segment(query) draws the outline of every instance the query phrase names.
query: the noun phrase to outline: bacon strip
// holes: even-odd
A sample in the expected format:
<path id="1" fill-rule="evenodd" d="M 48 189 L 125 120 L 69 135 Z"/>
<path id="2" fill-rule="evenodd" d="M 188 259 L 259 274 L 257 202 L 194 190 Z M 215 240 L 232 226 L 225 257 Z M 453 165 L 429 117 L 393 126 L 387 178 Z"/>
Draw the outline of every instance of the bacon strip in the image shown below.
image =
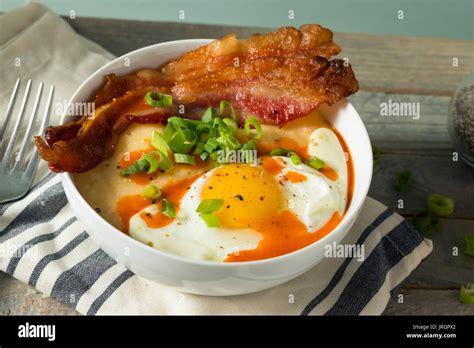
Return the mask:
<path id="1" fill-rule="evenodd" d="M 145 94 L 150 90 L 157 90 L 151 86 L 128 92 L 123 96 L 96 110 L 95 114 L 91 117 L 84 116 L 79 120 L 57 127 L 47 128 L 45 132 L 47 143 L 39 136 L 35 136 L 35 143 L 41 157 L 49 163 L 50 170 L 57 172 L 84 172 L 92 169 L 113 153 L 119 135 L 129 126 L 132 121 L 140 121 L 140 117 L 153 117 L 153 121 L 161 122 L 173 113 L 171 109 L 161 108 L 153 109 L 153 114 L 145 110 L 145 116 L 135 113 L 130 114 L 130 108 L 143 100 Z M 78 123 L 82 126 L 77 128 Z"/>
<path id="2" fill-rule="evenodd" d="M 132 122 L 149 123 L 163 123 L 168 116 L 176 111 L 178 105 L 184 105 L 187 117 L 199 117 L 199 110 L 209 106 L 217 106 L 221 100 L 229 100 L 236 109 L 241 123 L 250 115 L 254 115 L 262 122 L 281 126 L 310 112 L 323 103 L 331 104 L 356 92 L 359 87 L 350 65 L 341 60 L 330 58 L 340 52 L 340 47 L 332 42 L 332 32 L 318 25 L 304 25 L 298 30 L 292 27 L 282 28 L 272 33 L 262 35 L 256 34 L 245 40 L 238 40 L 233 33 L 188 53 L 156 69 L 146 69 L 124 76 L 108 75 L 102 88 L 97 91 L 94 98 L 96 111 L 93 117 L 84 117 L 77 121 L 60 126 L 46 129 L 46 143 L 38 136 L 35 141 L 42 158 L 49 162 L 52 171 L 83 172 L 93 168 L 113 152 L 118 135 Z M 130 105 L 135 104 L 150 90 L 163 91 L 173 96 L 174 107 L 143 110 L 130 110 Z"/>

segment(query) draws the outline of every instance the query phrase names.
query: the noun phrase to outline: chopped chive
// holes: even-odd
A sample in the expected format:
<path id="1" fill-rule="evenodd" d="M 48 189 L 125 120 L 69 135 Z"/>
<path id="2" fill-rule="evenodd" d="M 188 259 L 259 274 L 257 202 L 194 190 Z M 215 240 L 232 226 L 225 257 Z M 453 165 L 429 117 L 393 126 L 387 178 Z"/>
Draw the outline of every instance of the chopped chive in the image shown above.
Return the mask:
<path id="1" fill-rule="evenodd" d="M 160 156 L 160 160 L 158 162 L 158 168 L 164 171 L 169 169 L 171 166 L 171 162 L 169 158 L 163 153 L 159 151 L 158 152 Z"/>
<path id="2" fill-rule="evenodd" d="M 290 151 L 290 150 L 282 148 L 275 148 L 277 149 L 273 149 L 269 154 L 271 156 L 287 156 L 287 155 Z"/>
<path id="3" fill-rule="evenodd" d="M 129 166 L 120 171 L 120 176 L 124 177 L 128 177 L 134 174 L 142 172 L 145 172 L 149 170 L 149 162 L 143 159 L 139 159 Z"/>
<path id="4" fill-rule="evenodd" d="M 246 143 L 242 145 L 242 149 L 245 150 L 255 150 L 256 148 L 256 140 L 254 139 L 252 139 L 246 142 Z"/>
<path id="5" fill-rule="evenodd" d="M 157 130 L 153 130 L 152 132 L 152 136 L 151 145 L 156 149 L 166 155 L 167 154 L 168 154 L 169 147 L 168 145 L 162 136 Z"/>
<path id="6" fill-rule="evenodd" d="M 470 256 L 474 256 L 474 235 L 465 235 L 464 238 L 464 242 L 463 251 L 465 254 Z"/>
<path id="7" fill-rule="evenodd" d="M 453 213 L 455 206 L 454 200 L 446 196 L 439 194 L 430 194 L 428 197 L 428 210 L 433 213 L 439 216 L 447 216 Z"/>
<path id="8" fill-rule="evenodd" d="M 149 91 L 145 96 L 145 102 L 149 105 L 153 107 L 167 107 L 172 105 L 172 97 L 171 95 L 163 94 L 157 92 Z"/>
<path id="9" fill-rule="evenodd" d="M 215 139 L 213 138 L 211 138 L 207 140 L 203 148 L 203 149 L 209 153 L 211 153 L 219 146 L 219 142 Z"/>
<path id="10" fill-rule="evenodd" d="M 220 225 L 220 223 L 219 218 L 212 213 L 201 213 L 200 216 L 207 226 L 212 228 L 213 227 L 219 227 Z"/>
<path id="11" fill-rule="evenodd" d="M 191 161 L 190 157 L 182 157 L 182 155 L 199 155 L 203 161 L 211 159 L 216 160 L 220 150 L 256 149 L 256 139 L 251 139 L 246 143 L 242 144 L 239 140 L 236 135 L 238 128 L 235 111 L 230 103 L 222 100 L 220 107 L 222 114 L 218 114 L 212 107 L 208 108 L 204 113 L 201 120 L 188 119 L 176 116 L 168 118 L 167 122 L 162 135 L 156 131 L 152 134 L 152 144 L 161 153 L 167 155 L 170 151 L 178 155 L 174 156 L 177 163 L 194 163 L 194 157 Z M 257 133 L 255 138 L 259 138 L 262 134 L 262 130 L 256 118 L 252 116 L 247 119 L 246 127 L 248 134 Z M 224 112 L 229 113 L 229 109 L 234 118 L 224 117 Z M 166 158 L 160 155 L 163 159 L 164 164 L 170 166 Z M 255 127 L 255 131 L 250 129 Z"/>
<path id="12" fill-rule="evenodd" d="M 229 130 L 233 132 L 238 129 L 238 128 L 237 124 L 235 120 L 230 118 L 224 118 L 223 121 L 223 123 L 227 126 Z"/>
<path id="13" fill-rule="evenodd" d="M 220 209 L 224 204 L 224 200 L 222 199 L 204 199 L 199 205 L 196 210 L 196 212 L 201 213 L 212 213 Z"/>
<path id="14" fill-rule="evenodd" d="M 217 151 L 213 151 L 215 152 L 212 152 L 209 156 L 211 159 L 215 161 L 215 159 L 216 161 L 219 155 L 219 152 Z"/>
<path id="15" fill-rule="evenodd" d="M 150 153 L 143 154 L 141 158 L 141 160 L 144 160 L 148 162 L 149 166 L 148 171 L 147 169 L 147 174 L 151 174 L 155 172 L 158 168 L 159 164 L 157 159 L 152 152 L 148 152 Z"/>
<path id="16" fill-rule="evenodd" d="M 291 160 L 293 164 L 297 165 L 302 163 L 302 161 L 300 157 L 295 153 L 294 152 L 290 152 L 289 151 L 288 156 Z"/>
<path id="17" fill-rule="evenodd" d="M 316 157 L 312 157 L 305 163 L 308 165 L 313 168 L 318 170 L 322 168 L 324 168 L 323 167 L 325 163 L 324 161 Z"/>
<path id="18" fill-rule="evenodd" d="M 223 99 L 220 103 L 220 111 L 221 115 L 224 115 L 225 110 L 228 109 L 230 110 L 232 118 L 234 119 L 238 118 L 237 117 L 235 110 L 232 105 L 228 101 L 224 100 Z"/>
<path id="19" fill-rule="evenodd" d="M 395 190 L 398 192 L 406 192 L 410 188 L 412 181 L 412 172 L 409 170 L 402 170 L 396 174 L 395 185 Z"/>
<path id="20" fill-rule="evenodd" d="M 373 163 L 374 166 L 376 166 L 378 165 L 380 161 L 381 153 L 377 146 L 374 144 L 372 144 Z"/>
<path id="21" fill-rule="evenodd" d="M 196 165 L 195 160 L 193 156 L 187 154 L 175 153 L 174 155 L 174 159 L 176 163 L 181 163 L 193 165 Z"/>
<path id="22" fill-rule="evenodd" d="M 148 198 L 154 200 L 161 198 L 162 194 L 161 190 L 156 186 L 154 185 L 149 185 L 143 190 L 142 195 L 143 197 Z"/>
<path id="23" fill-rule="evenodd" d="M 208 158 L 210 154 L 208 153 L 210 152 L 203 151 L 200 155 L 200 157 L 202 161 L 206 161 Z"/>
<path id="24" fill-rule="evenodd" d="M 462 285 L 460 290 L 459 299 L 462 303 L 467 304 L 474 304 L 474 283 L 470 283 L 466 285 Z"/>
<path id="25" fill-rule="evenodd" d="M 246 119 L 244 127 L 247 135 L 248 136 L 250 136 L 252 132 L 250 126 L 253 126 L 256 132 L 256 139 L 257 139 L 261 138 L 263 131 L 261 126 L 257 119 L 253 116 L 250 116 Z"/>
<path id="26" fill-rule="evenodd" d="M 209 107 L 204 113 L 202 116 L 202 121 L 207 123 L 212 121 L 216 115 L 216 110 L 211 107 Z"/>
<path id="27" fill-rule="evenodd" d="M 163 199 L 162 202 L 162 214 L 170 218 L 174 218 L 176 215 L 176 211 L 172 203 L 167 200 L 168 199 Z"/>
<path id="28" fill-rule="evenodd" d="M 433 217 L 427 209 L 426 209 L 416 212 L 413 217 L 411 221 L 414 226 L 420 233 L 424 233 L 428 232 L 432 230 L 437 230 L 439 227 L 439 220 L 435 217 Z"/>
<path id="29" fill-rule="evenodd" d="M 204 150 L 204 144 L 203 142 L 199 142 L 196 146 L 193 154 L 196 155 L 200 155 Z"/>

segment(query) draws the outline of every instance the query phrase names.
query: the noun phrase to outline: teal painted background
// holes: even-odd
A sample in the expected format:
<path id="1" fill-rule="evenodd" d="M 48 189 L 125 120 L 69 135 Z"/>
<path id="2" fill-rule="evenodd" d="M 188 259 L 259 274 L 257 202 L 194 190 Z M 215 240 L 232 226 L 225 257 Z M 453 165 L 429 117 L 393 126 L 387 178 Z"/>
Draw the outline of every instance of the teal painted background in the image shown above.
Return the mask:
<path id="1" fill-rule="evenodd" d="M 290 25 L 298 26 L 304 23 L 319 23 L 335 31 L 396 35 L 432 36 L 462 39 L 474 39 L 474 0 L 304 0 L 173 0 L 61 0 L 44 0 L 40 1 L 58 14 L 68 15 L 71 10 L 75 11 L 77 16 L 97 17 L 144 20 L 237 25 L 248 26 L 276 27 Z M 7 11 L 21 5 L 25 1 L 11 0 L 0 0 L 0 11 Z M 399 9 L 404 11 L 404 20 L 397 19 Z M 294 20 L 288 18 L 290 10 L 294 11 Z M 184 19 L 179 18 L 180 10 L 184 11 Z"/>

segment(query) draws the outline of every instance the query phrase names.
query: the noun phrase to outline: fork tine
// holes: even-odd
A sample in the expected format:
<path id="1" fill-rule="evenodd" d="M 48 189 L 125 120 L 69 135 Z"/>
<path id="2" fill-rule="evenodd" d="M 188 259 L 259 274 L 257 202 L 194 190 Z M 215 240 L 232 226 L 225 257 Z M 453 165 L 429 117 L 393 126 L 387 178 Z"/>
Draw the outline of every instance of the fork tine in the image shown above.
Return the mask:
<path id="1" fill-rule="evenodd" d="M 37 94 L 31 114 L 27 129 L 24 135 L 21 147 L 17 156 L 15 160 L 14 169 L 20 166 L 22 161 L 25 154 L 26 147 L 31 143 L 30 137 L 32 129 L 36 115 L 42 93 L 43 87 L 43 82 L 41 82 L 38 88 Z"/>
<path id="2" fill-rule="evenodd" d="M 42 135 L 45 128 L 49 120 L 50 112 L 52 101 L 54 94 L 54 90 L 55 86 L 53 84 L 50 88 L 48 97 L 47 101 L 43 115 L 38 135 Z M 36 171 L 37 165 L 39 158 L 38 151 L 34 149 L 33 154 L 27 167 L 25 173 L 26 176 L 30 176 L 32 181 L 34 175 Z"/>
<path id="3" fill-rule="evenodd" d="M 26 88 L 23 99 L 18 117 L 11 135 L 9 142 L 2 160 L 2 165 L 4 168 L 8 168 L 14 149 L 16 141 L 17 133 L 18 133 L 24 111 L 26 107 L 27 102 L 31 86 L 31 79 L 29 79 Z"/>
<path id="4" fill-rule="evenodd" d="M 21 79 L 19 77 L 16 81 L 15 85 L 8 104 L 7 107 L 4 118 L 2 127 L 0 130 L 0 148 L 1 148 L 5 134 L 9 121 L 11 113 L 17 94 Z"/>

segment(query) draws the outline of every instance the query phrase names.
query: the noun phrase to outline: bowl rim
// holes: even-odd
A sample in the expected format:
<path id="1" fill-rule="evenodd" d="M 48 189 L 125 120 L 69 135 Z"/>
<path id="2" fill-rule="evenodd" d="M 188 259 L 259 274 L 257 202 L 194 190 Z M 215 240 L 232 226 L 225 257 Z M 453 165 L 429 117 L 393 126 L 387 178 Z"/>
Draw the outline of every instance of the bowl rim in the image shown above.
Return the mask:
<path id="1" fill-rule="evenodd" d="M 229 262 L 218 262 L 214 261 L 193 259 L 163 251 L 151 247 L 137 240 L 115 227 L 93 209 L 79 191 L 75 183 L 71 173 L 61 173 L 61 179 L 64 189 L 69 191 L 80 204 L 81 208 L 85 208 L 89 214 L 100 222 L 100 227 L 109 228 L 113 233 L 117 233 L 119 238 L 125 243 L 131 243 L 147 253 L 153 253 L 160 257 L 168 258 L 185 264 L 221 268 L 237 268 L 251 266 L 264 265 L 284 261 L 303 253 L 312 248 L 316 248 L 317 245 L 322 243 L 332 235 L 343 229 L 351 220 L 357 216 L 367 197 L 373 173 L 373 157 L 370 151 L 370 163 L 368 164 L 367 181 L 362 184 L 361 193 L 358 197 L 362 197 L 359 202 L 354 202 L 356 197 L 354 195 L 340 223 L 329 233 L 320 239 L 304 247 L 289 253 L 269 258 L 251 261 Z M 74 91 L 67 104 L 72 103 L 87 84 L 120 60 L 144 51 L 163 48 L 164 46 L 181 44 L 186 43 L 196 43 L 201 42 L 205 44 L 214 40 L 212 39 L 184 39 L 164 42 L 143 47 L 115 58 L 94 72 Z M 371 144 L 367 130 L 358 112 L 348 100 L 344 98 L 337 103 L 343 102 L 349 111 L 356 114 L 354 121 L 358 123 L 362 131 L 359 137 L 365 142 Z M 65 112 L 61 117 L 60 124 L 63 124 L 65 120 L 69 117 Z M 357 207 L 352 205 L 357 203 Z"/>

